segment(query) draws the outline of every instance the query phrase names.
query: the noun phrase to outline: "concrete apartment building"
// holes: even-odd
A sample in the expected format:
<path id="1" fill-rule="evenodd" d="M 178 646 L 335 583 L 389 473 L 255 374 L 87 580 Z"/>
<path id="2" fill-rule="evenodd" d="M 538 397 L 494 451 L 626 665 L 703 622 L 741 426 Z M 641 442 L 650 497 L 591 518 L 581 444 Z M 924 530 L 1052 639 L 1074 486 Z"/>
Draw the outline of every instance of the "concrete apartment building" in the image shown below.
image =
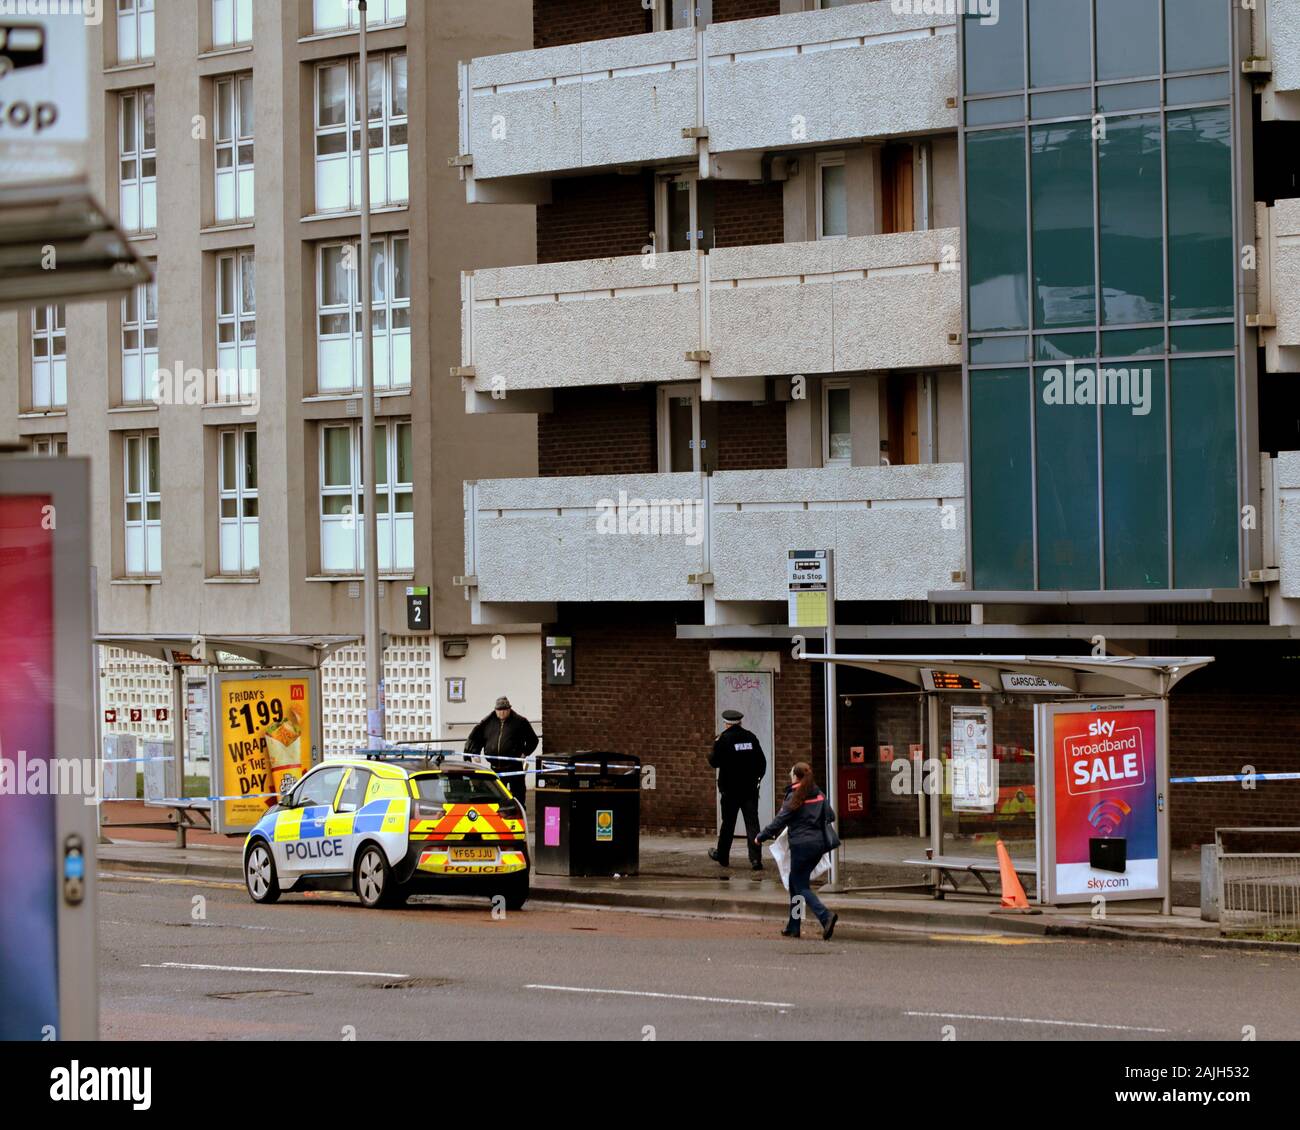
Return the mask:
<path id="1" fill-rule="evenodd" d="M 93 461 L 98 620 L 102 635 L 299 637 L 307 643 L 361 632 L 360 318 L 355 255 L 360 226 L 357 12 L 343 0 L 119 0 L 92 31 L 94 188 L 156 275 L 124 300 L 23 310 L 0 319 L 6 363 L 0 375 L 4 435 L 42 453 L 89 455 Z M 533 258 L 533 223 L 529 208 L 471 209 L 446 155 L 456 147 L 456 62 L 474 54 L 521 49 L 530 44 L 528 0 L 435 4 L 371 0 L 369 98 L 373 224 L 381 603 L 390 738 L 459 738 L 507 692 L 524 713 L 539 718 L 539 646 L 534 625 L 472 626 L 463 592 L 449 582 L 462 566 L 462 479 L 536 473 L 532 418 L 465 419 L 459 391 L 445 373 L 459 358 L 459 269 Z M 170 738 L 171 670 L 131 652 L 104 649 L 101 705 L 119 712 L 104 732 Z M 350 752 L 364 739 L 364 663 L 360 647 L 344 647 L 324 668 L 326 753 Z M 423 633 L 407 629 L 406 587 L 429 586 L 432 618 Z"/>
<path id="2" fill-rule="evenodd" d="M 642 808 L 647 826 L 715 827 L 713 774 L 704 761 L 724 706 L 740 704 L 774 757 L 764 800 L 769 809 L 791 762 L 825 759 L 821 671 L 793 656 L 785 605 L 788 549 L 834 548 L 840 652 L 1209 655 L 1217 660 L 1172 697 L 1171 768 L 1175 776 L 1299 770 L 1300 710 L 1292 682 L 1300 623 L 1300 397 L 1300 2 L 1261 0 L 1250 11 L 1227 0 L 1002 0 L 989 20 L 972 5 L 766 0 L 644 4 L 639 0 L 534 0 L 532 49 L 476 56 L 461 68 L 459 150 L 466 199 L 484 214 L 536 202 L 536 260 L 496 266 L 485 257 L 463 276 L 461 378 L 467 421 L 537 415 L 537 473 L 467 478 L 464 578 L 476 626 L 533 621 L 571 642 L 567 675 L 542 687 L 548 749 L 611 749 L 638 754 L 657 771 Z M 921 741 L 916 698 L 846 669 L 838 685 L 838 762 L 858 796 L 837 798 L 846 829 L 872 835 L 916 830 L 917 798 L 891 792 L 892 763 Z M 1218 824 L 1293 824 L 1300 793 L 1294 781 L 1255 788 L 1174 784 L 1170 803 L 1175 844 L 1198 843 Z M 992 705 L 1002 793 L 995 817 L 951 822 L 962 835 L 1020 827 L 1033 806 L 1032 718 L 1023 698 L 996 693 L 967 699 Z"/>

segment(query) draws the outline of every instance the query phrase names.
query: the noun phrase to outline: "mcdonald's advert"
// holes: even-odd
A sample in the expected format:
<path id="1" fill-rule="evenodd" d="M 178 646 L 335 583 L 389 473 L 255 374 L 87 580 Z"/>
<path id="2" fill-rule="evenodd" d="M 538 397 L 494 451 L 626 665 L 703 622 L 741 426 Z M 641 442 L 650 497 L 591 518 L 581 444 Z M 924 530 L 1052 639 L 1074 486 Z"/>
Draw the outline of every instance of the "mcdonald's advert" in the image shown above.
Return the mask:
<path id="1" fill-rule="evenodd" d="M 299 778 L 312 766 L 312 712 L 310 675 L 304 674 L 273 678 L 221 679 L 216 690 L 216 716 L 220 721 L 222 828 L 227 831 L 251 828 L 276 800 L 286 777 Z"/>
<path id="2" fill-rule="evenodd" d="M 1089 897 L 1098 895 L 1130 897 L 1139 892 L 1156 892 L 1160 889 L 1157 745 L 1157 712 L 1154 708 L 1119 711 L 1062 712 L 1053 716 L 1055 894 Z"/>

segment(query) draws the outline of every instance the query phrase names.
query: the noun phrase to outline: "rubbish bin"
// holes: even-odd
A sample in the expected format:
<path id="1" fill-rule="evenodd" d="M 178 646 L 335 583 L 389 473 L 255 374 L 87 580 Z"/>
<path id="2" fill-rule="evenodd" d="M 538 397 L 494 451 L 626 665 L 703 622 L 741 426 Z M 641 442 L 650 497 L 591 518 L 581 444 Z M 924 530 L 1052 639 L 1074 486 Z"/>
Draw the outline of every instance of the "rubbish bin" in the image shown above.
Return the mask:
<path id="1" fill-rule="evenodd" d="M 536 776 L 534 870 L 540 874 L 575 876 L 636 875 L 639 863 L 640 759 L 632 755 L 595 751 L 542 756 Z"/>

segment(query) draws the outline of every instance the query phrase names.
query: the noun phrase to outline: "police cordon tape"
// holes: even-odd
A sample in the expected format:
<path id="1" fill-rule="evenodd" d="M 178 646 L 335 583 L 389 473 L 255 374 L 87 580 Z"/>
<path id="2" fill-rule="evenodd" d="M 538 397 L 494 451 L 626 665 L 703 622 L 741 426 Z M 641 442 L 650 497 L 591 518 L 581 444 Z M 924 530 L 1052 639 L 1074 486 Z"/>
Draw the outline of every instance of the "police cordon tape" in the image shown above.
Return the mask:
<path id="1" fill-rule="evenodd" d="M 1172 776 L 1169 780 L 1169 784 L 1220 784 L 1237 780 L 1300 780 L 1300 772 L 1228 772 L 1220 776 Z"/>
<path id="2" fill-rule="evenodd" d="M 138 758 L 100 758 L 100 764 L 125 764 L 155 762 L 170 762 L 174 760 L 173 756 L 168 755 L 166 756 L 142 757 Z"/>

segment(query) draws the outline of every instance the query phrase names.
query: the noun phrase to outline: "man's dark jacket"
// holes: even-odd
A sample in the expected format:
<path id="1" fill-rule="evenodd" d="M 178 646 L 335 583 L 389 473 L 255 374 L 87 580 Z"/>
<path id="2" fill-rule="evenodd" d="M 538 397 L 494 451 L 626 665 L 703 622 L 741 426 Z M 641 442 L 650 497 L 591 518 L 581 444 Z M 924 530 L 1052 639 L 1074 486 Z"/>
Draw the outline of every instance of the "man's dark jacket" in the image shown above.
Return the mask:
<path id="1" fill-rule="evenodd" d="M 766 760 L 758 736 L 738 725 L 730 725 L 725 728 L 715 741 L 712 751 L 708 758 L 709 764 L 718 770 L 718 787 L 720 792 L 745 794 L 757 792 L 766 771 Z"/>
<path id="2" fill-rule="evenodd" d="M 539 740 L 528 719 L 512 710 L 504 720 L 499 720 L 493 711 L 476 725 L 466 741 L 465 752 L 475 754 L 482 752 L 490 758 L 499 757 L 522 758 L 532 753 L 539 744 Z M 514 762 L 493 763 L 497 772 L 517 772 L 523 769 L 524 765 Z M 509 783 L 522 782 L 523 778 L 512 777 L 507 779 Z"/>

